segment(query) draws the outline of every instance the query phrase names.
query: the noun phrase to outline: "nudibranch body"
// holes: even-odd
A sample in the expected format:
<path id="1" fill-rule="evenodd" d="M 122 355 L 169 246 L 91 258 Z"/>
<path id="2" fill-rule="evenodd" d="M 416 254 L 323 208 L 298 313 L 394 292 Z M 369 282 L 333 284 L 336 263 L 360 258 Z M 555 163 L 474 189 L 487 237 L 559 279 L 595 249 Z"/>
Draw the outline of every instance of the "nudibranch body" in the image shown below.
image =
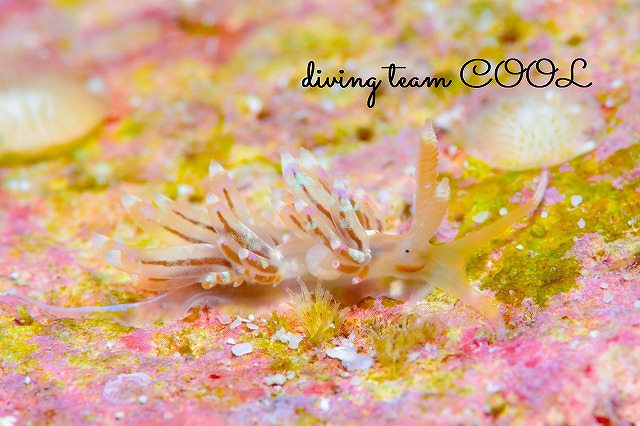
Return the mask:
<path id="1" fill-rule="evenodd" d="M 143 302 L 102 307 L 63 308 L 30 301 L 58 316 L 78 316 L 93 312 L 112 313 L 120 323 L 139 325 L 162 319 L 180 318 L 193 306 L 200 304 L 218 305 L 228 303 L 271 303 L 285 293 L 282 288 L 296 288 L 299 280 L 321 280 L 339 302 L 351 304 L 365 297 L 387 295 L 410 302 L 420 301 L 437 286 L 475 308 L 491 322 L 499 339 L 506 335 L 502 316 L 490 299 L 467 283 L 465 268 L 467 256 L 535 209 L 543 195 L 548 176 L 543 175 L 532 198 L 486 227 L 447 244 L 433 245 L 429 242 L 446 213 L 450 194 L 448 179 L 438 180 L 438 158 L 437 139 L 428 120 L 422 133 L 416 169 L 415 214 L 409 231 L 400 235 L 385 233 L 384 220 L 370 199 L 360 191 L 351 192 L 341 176 L 331 177 L 308 151 L 300 150 L 300 161 L 288 154 L 282 154 L 282 170 L 289 191 L 282 191 L 273 204 L 286 227 L 286 231 L 275 226 L 247 206 L 222 167 L 213 161 L 210 167 L 210 184 L 205 210 L 158 196 L 154 206 L 128 194 L 123 197 L 123 205 L 135 223 L 171 247 L 144 249 L 130 247 L 101 236 L 97 238 L 97 243 L 106 253 L 106 259 L 113 267 L 131 273 L 139 287 L 163 293 L 154 299 Z M 385 277 L 393 277 L 405 283 L 401 289 L 391 289 Z"/>

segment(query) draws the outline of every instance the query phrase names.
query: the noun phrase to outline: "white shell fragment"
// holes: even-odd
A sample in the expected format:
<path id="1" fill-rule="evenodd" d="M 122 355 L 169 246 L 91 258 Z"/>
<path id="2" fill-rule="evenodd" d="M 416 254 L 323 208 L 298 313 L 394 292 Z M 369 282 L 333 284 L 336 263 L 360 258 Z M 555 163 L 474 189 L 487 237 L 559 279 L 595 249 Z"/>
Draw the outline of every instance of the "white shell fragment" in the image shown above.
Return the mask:
<path id="1" fill-rule="evenodd" d="M 557 165 L 590 151 L 596 147 L 595 137 L 604 123 L 598 103 L 585 90 L 521 88 L 520 89 L 501 90 L 485 103 L 481 103 L 468 113 L 468 120 L 460 137 L 460 142 L 469 154 L 484 161 L 492 167 L 509 170 L 522 170 Z"/>

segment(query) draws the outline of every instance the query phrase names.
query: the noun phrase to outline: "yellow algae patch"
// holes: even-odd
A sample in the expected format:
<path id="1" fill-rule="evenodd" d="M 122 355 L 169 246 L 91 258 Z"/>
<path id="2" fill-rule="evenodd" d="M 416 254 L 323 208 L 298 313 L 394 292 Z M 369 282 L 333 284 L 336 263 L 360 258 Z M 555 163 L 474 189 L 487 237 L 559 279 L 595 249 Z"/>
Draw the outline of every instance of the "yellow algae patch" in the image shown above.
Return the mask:
<path id="1" fill-rule="evenodd" d="M 5 361 L 19 363 L 24 363 L 29 356 L 40 349 L 40 346 L 34 343 L 29 343 L 29 340 L 38 333 L 40 327 L 38 324 L 35 328 L 32 326 L 17 326 L 12 318 L 8 317 L 4 317 L 0 319 L 0 353 Z"/>
<path id="2" fill-rule="evenodd" d="M 17 72 L 0 74 L 0 164 L 19 163 L 56 155 L 76 145 L 102 122 L 107 112 L 106 101 L 88 89 L 82 80 L 57 72 L 29 72 L 22 75 Z"/>

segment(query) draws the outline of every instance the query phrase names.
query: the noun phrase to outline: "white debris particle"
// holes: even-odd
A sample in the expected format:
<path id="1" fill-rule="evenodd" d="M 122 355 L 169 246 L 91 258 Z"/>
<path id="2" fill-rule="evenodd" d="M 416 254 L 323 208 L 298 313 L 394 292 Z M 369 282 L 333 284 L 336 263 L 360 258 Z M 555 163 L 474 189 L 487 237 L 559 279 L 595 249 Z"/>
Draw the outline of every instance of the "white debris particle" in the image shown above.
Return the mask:
<path id="1" fill-rule="evenodd" d="M 242 320 L 238 315 L 235 320 L 229 325 L 230 329 L 234 329 L 241 325 L 243 321 Z"/>
<path id="2" fill-rule="evenodd" d="M 114 345 L 115 347 L 115 342 L 111 341 L 107 341 L 105 345 L 105 347 L 109 350 L 113 349 Z"/>
<path id="3" fill-rule="evenodd" d="M 250 353 L 253 351 L 253 347 L 252 347 L 251 343 L 245 342 L 247 343 L 242 343 L 233 345 L 231 349 L 233 354 L 234 355 L 239 357 Z"/>
<path id="4" fill-rule="evenodd" d="M 248 322 L 249 320 L 251 322 L 255 320 L 255 316 L 252 314 L 251 313 L 248 317 Z"/>
<path id="5" fill-rule="evenodd" d="M 229 339 L 226 339 L 225 343 L 229 344 L 234 345 L 236 344 L 235 339 L 231 338 L 227 338 Z"/>
<path id="6" fill-rule="evenodd" d="M 599 332 L 596 330 L 592 330 L 594 331 L 590 331 L 589 336 L 592 338 L 597 338 L 599 336 Z"/>
<path id="7" fill-rule="evenodd" d="M 319 407 L 321 410 L 326 412 L 327 411 L 330 409 L 330 400 L 326 398 L 322 397 L 324 398 L 320 398 L 319 403 Z"/>
<path id="8" fill-rule="evenodd" d="M 138 398 L 138 402 L 141 404 L 145 404 L 148 400 L 148 397 L 146 395 L 142 395 Z"/>
<path id="9" fill-rule="evenodd" d="M 410 362 L 412 362 L 419 358 L 420 355 L 419 352 L 410 352 L 407 357 L 407 360 Z"/>
<path id="10" fill-rule="evenodd" d="M 282 327 L 272 335 L 270 340 L 271 342 L 278 341 L 282 343 L 287 343 L 290 349 L 297 349 L 300 343 L 304 338 L 301 334 L 297 333 L 293 334 L 290 332 L 286 332 Z"/>
<path id="11" fill-rule="evenodd" d="M 487 384 L 486 389 L 487 391 L 493 393 L 502 390 L 504 387 L 503 383 L 492 381 Z"/>
<path id="12" fill-rule="evenodd" d="M 29 385 L 31 382 L 31 380 L 29 376 L 25 376 L 24 380 L 24 384 L 27 385 Z"/>
<path id="13" fill-rule="evenodd" d="M 230 316 L 228 315 L 218 315 L 217 318 L 220 323 L 224 325 L 230 324 L 232 320 Z"/>
<path id="14" fill-rule="evenodd" d="M 611 82 L 611 88 L 613 89 L 617 89 L 623 86 L 623 80 L 621 79 L 616 79 Z"/>
<path id="15" fill-rule="evenodd" d="M 246 326 L 249 330 L 257 330 L 259 327 L 257 325 L 249 323 L 247 323 Z"/>
<path id="16" fill-rule="evenodd" d="M 571 205 L 574 207 L 576 207 L 582 203 L 583 199 L 583 197 L 579 195 L 572 195 L 570 198 Z"/>
<path id="17" fill-rule="evenodd" d="M 348 346 L 340 346 L 326 350 L 326 355 L 332 358 L 341 360 L 344 368 L 349 371 L 360 370 L 368 370 L 373 364 L 373 358 L 367 355 L 358 354 L 354 347 Z"/>
<path id="18" fill-rule="evenodd" d="M 295 373 L 293 372 L 288 372 L 286 376 L 287 378 L 287 380 L 291 380 L 295 377 Z"/>
<path id="19" fill-rule="evenodd" d="M 607 292 L 602 298 L 603 302 L 605 303 L 609 303 L 614 300 L 614 296 L 610 293 Z"/>
<path id="20" fill-rule="evenodd" d="M 504 207 L 502 207 L 499 211 L 499 215 L 501 216 L 505 216 L 508 212 L 508 210 Z"/>
<path id="21" fill-rule="evenodd" d="M 600 286 L 601 289 L 607 289 L 608 287 L 608 283 L 604 282 L 606 283 L 602 283 Z"/>
<path id="22" fill-rule="evenodd" d="M 262 111 L 263 105 L 262 100 L 259 98 L 255 96 L 249 96 L 246 101 L 246 104 L 251 113 L 256 114 L 257 114 Z"/>
<path id="23" fill-rule="evenodd" d="M 476 223 L 480 224 L 485 222 L 489 217 L 490 216 L 490 212 L 488 211 L 482 211 L 476 214 L 477 215 L 472 216 L 472 220 Z"/>
<path id="24" fill-rule="evenodd" d="M 17 422 L 17 418 L 13 416 L 6 416 L 4 417 L 0 417 L 0 426 L 12 426 Z"/>
<path id="25" fill-rule="evenodd" d="M 521 250 L 523 250 L 523 245 L 519 244 L 516 246 L 516 249 Z"/>
<path id="26" fill-rule="evenodd" d="M 586 223 L 584 219 L 582 218 L 578 221 L 577 225 L 578 223 L 579 228 L 583 229 L 586 225 Z"/>
<path id="27" fill-rule="evenodd" d="M 269 386 L 278 385 L 282 386 L 287 380 L 287 377 L 280 373 L 278 373 L 271 376 L 267 376 L 263 379 L 265 384 Z"/>
<path id="28" fill-rule="evenodd" d="M 119 411 L 115 413 L 114 412 L 114 416 L 116 419 L 120 419 L 124 418 L 124 412 Z"/>
<path id="29" fill-rule="evenodd" d="M 543 211 L 540 215 L 540 217 L 544 219 L 548 217 L 549 213 L 547 211 Z"/>
<path id="30" fill-rule="evenodd" d="M 640 308 L 640 300 L 636 299 L 634 302 L 633 306 L 635 307 L 633 308 Z"/>

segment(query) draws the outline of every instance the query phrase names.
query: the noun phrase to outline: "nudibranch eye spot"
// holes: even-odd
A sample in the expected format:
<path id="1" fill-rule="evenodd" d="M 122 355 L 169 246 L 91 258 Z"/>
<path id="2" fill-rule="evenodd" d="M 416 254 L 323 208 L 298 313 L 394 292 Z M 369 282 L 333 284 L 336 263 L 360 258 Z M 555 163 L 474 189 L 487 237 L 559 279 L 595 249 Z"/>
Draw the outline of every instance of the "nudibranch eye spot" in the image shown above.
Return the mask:
<path id="1" fill-rule="evenodd" d="M 15 163 L 30 161 L 60 153 L 73 146 L 100 124 L 107 114 L 106 104 L 102 97 L 90 91 L 81 80 L 59 72 L 35 72 L 31 71 L 20 75 L 16 72 L 0 74 L 0 163 Z"/>
<path id="2" fill-rule="evenodd" d="M 499 89 L 485 101 L 466 111 L 467 121 L 461 126 L 461 130 L 458 134 L 461 144 L 469 154 L 484 161 L 492 167 L 507 170 L 524 170 L 534 168 L 555 166 L 593 150 L 597 145 L 595 141 L 598 133 L 603 127 L 604 121 L 598 103 L 583 89 L 563 89 L 547 88 L 543 89 L 525 88 L 504 90 Z"/>

